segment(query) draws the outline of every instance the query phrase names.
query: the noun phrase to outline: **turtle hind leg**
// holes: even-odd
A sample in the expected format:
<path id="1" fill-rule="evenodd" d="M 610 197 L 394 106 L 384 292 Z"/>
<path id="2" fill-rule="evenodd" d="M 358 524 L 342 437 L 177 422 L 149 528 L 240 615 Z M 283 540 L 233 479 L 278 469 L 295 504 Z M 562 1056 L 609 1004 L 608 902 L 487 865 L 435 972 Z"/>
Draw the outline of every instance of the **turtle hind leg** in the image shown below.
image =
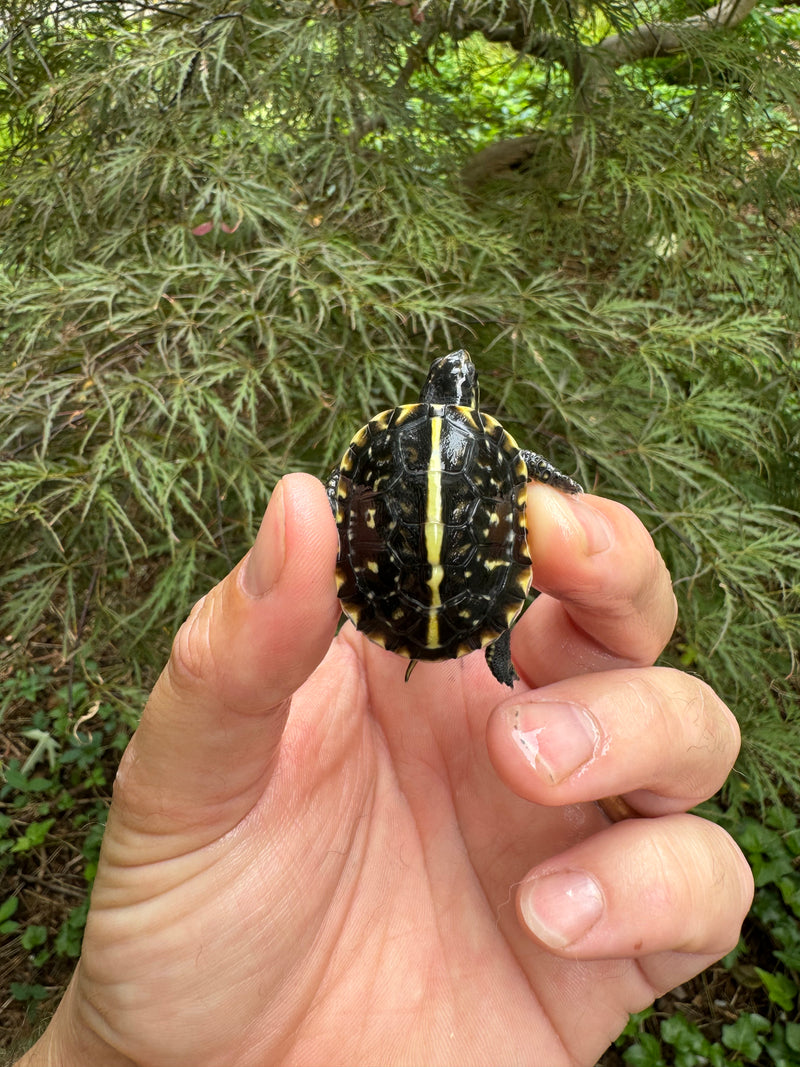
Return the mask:
<path id="1" fill-rule="evenodd" d="M 486 661 L 492 674 L 498 682 L 513 688 L 514 682 L 519 679 L 512 662 L 510 650 L 510 640 L 511 632 L 508 628 L 497 639 L 486 647 L 485 654 Z"/>
<path id="2" fill-rule="evenodd" d="M 561 472 L 542 456 L 529 450 L 521 449 L 521 455 L 528 468 L 528 478 L 542 483 L 549 484 L 564 492 L 575 494 L 583 492 L 582 486 L 571 478 Z"/>

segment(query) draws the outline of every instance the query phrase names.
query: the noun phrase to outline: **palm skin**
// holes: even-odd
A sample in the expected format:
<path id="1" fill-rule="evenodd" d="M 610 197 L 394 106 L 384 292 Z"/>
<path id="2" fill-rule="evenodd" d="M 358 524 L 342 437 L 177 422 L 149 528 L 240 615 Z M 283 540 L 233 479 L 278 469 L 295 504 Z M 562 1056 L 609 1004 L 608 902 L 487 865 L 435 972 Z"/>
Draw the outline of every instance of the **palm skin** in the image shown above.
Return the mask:
<path id="1" fill-rule="evenodd" d="M 633 699 L 648 730 L 675 734 L 669 695 L 700 684 L 649 665 L 670 633 L 674 611 L 669 584 L 651 547 L 634 612 L 627 593 L 597 601 L 581 569 L 582 533 L 545 517 L 532 525 L 536 585 L 546 588 L 573 581 L 574 599 L 543 596 L 518 626 L 512 648 L 523 681 L 510 696 L 491 678 L 481 653 L 441 664 L 419 664 L 404 684 L 405 662 L 370 644 L 348 624 L 332 642 L 338 615 L 332 576 L 337 539 L 322 486 L 296 475 L 276 494 L 253 552 L 191 613 L 120 767 L 79 968 L 50 1030 L 24 1063 L 45 1063 L 47 1049 L 60 1049 L 59 1063 L 156 1065 L 519 1064 L 542 1067 L 593 1063 L 635 1011 L 733 945 L 751 891 L 744 865 L 729 839 L 683 811 L 720 786 L 739 743 L 729 712 L 707 691 L 689 729 L 721 736 L 698 765 L 691 739 L 679 737 L 674 789 L 660 782 L 655 755 L 636 767 L 627 752 L 642 746 L 638 726 L 623 727 L 619 757 L 604 766 L 614 733 L 576 775 L 553 776 L 551 763 L 533 766 L 513 740 L 519 705 L 534 698 L 551 718 L 566 700 L 596 707 L 601 728 Z M 591 867 L 592 857 L 635 873 L 604 884 L 605 915 L 590 931 L 567 944 L 545 944 L 527 928 L 515 901 L 530 872 Z M 707 848 L 709 871 L 724 872 L 719 902 L 679 944 L 674 913 L 688 905 L 680 877 L 672 900 L 669 869 L 639 877 L 634 857 L 673 852 L 681 839 L 690 854 Z M 622 791 L 649 817 L 612 826 L 592 799 Z M 650 545 L 634 519 L 598 502 L 618 526 L 615 539 Z M 640 900 L 645 923 L 620 921 Z M 708 896 L 698 861 L 698 899 Z"/>

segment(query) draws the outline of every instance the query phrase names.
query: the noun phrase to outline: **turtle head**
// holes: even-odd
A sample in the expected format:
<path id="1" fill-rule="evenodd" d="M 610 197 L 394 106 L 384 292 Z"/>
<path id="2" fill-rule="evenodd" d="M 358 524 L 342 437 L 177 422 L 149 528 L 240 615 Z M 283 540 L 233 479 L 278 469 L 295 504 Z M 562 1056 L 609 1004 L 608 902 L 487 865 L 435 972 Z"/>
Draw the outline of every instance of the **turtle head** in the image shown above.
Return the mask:
<path id="1" fill-rule="evenodd" d="M 451 404 L 474 408 L 478 406 L 478 389 L 477 372 L 467 351 L 462 349 L 434 360 L 430 367 L 427 379 L 420 395 L 420 402 L 430 404 Z"/>

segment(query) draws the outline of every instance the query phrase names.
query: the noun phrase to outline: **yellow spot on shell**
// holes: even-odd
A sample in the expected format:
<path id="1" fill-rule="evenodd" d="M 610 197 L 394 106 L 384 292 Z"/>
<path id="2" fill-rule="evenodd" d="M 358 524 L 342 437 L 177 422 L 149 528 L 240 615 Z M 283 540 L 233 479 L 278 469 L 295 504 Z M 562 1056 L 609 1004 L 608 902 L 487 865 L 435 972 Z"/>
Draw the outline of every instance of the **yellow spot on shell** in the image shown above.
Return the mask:
<path id="1" fill-rule="evenodd" d="M 369 431 L 368 426 L 362 426 L 353 438 L 351 442 L 351 448 L 363 448 L 367 443 L 369 439 Z"/>
<path id="2" fill-rule="evenodd" d="M 395 409 L 388 409 L 378 414 L 371 420 L 370 424 L 374 430 L 382 431 L 387 428 L 394 410 Z"/>

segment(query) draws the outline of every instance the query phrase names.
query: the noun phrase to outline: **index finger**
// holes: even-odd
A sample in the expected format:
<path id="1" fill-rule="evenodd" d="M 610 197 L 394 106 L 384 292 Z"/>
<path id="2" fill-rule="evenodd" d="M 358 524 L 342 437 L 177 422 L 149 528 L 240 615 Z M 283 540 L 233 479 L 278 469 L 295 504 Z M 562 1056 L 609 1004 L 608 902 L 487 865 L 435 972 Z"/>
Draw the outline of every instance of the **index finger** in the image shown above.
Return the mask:
<path id="1" fill-rule="evenodd" d="M 522 678 L 533 688 L 576 675 L 627 666 L 645 666 L 653 664 L 674 631 L 677 609 L 669 573 L 647 530 L 631 510 L 619 503 L 593 495 L 570 496 L 545 485 L 531 484 L 528 488 L 528 534 L 533 566 L 533 586 L 542 592 L 513 631 L 513 659 Z"/>

